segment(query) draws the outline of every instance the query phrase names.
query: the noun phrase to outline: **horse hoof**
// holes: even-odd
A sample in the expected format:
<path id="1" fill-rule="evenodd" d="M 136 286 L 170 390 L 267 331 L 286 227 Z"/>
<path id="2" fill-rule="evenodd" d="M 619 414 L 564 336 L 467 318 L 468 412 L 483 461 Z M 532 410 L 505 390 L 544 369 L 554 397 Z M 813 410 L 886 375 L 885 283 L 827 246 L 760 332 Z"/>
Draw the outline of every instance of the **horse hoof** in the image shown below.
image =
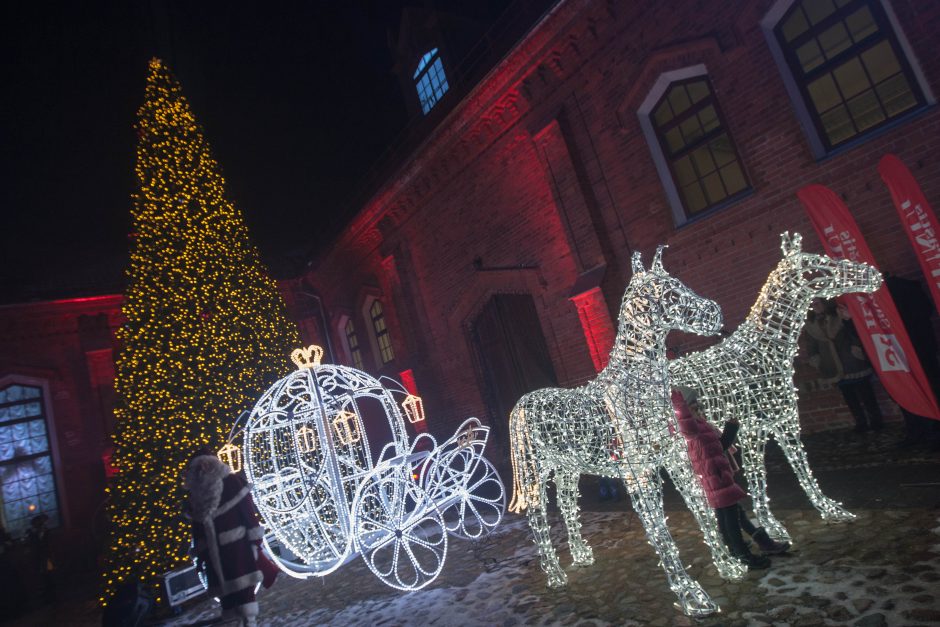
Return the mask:
<path id="1" fill-rule="evenodd" d="M 584 550 L 573 552 L 573 564 L 578 567 L 584 567 L 593 565 L 595 561 L 592 549 L 587 546 Z"/>
<path id="2" fill-rule="evenodd" d="M 548 575 L 547 586 L 551 589 L 557 589 L 565 587 L 567 583 L 567 576 L 563 572 L 556 575 Z"/>
<path id="3" fill-rule="evenodd" d="M 826 510 L 821 513 L 823 520 L 830 522 L 849 522 L 854 521 L 857 517 L 856 515 L 842 508 L 831 508 L 833 509 Z"/>
<path id="4" fill-rule="evenodd" d="M 699 618 L 709 616 L 720 611 L 719 606 L 709 598 L 707 594 L 702 590 L 692 590 L 680 596 L 679 601 L 676 605 L 685 615 L 692 617 Z"/>
<path id="5" fill-rule="evenodd" d="M 743 579 L 748 573 L 748 569 L 746 565 L 739 560 L 732 557 L 726 560 L 716 561 L 716 567 L 721 578 L 730 581 L 738 581 Z"/>
<path id="6" fill-rule="evenodd" d="M 762 527 L 770 538 L 778 542 L 792 542 L 790 535 L 784 527 L 778 523 L 776 524 L 764 524 Z M 826 519 L 824 514 L 822 518 Z M 848 514 L 852 516 L 854 519 L 854 515 Z"/>
<path id="7" fill-rule="evenodd" d="M 708 604 L 684 607 L 680 607 L 684 614 L 691 617 L 700 618 L 710 616 L 720 611 L 720 607 L 713 602 L 709 601 Z"/>

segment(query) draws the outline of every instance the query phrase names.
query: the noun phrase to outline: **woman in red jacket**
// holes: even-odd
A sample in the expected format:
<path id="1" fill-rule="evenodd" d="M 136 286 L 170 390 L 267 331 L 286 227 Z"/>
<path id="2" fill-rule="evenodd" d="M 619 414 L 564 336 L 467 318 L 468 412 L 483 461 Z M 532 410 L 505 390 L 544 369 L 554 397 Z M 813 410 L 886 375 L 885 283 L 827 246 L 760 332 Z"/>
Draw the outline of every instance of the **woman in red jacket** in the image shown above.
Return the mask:
<path id="1" fill-rule="evenodd" d="M 749 569 L 767 569 L 771 563 L 767 557 L 753 554 L 744 540 L 742 533 L 742 525 L 766 553 L 779 553 L 787 550 L 790 545 L 773 542 L 763 529 L 754 528 L 739 503 L 747 494 L 734 480 L 735 471 L 726 452 L 735 440 L 739 423 L 735 420 L 726 422 L 724 431 L 720 432 L 699 414 L 691 409 L 690 405 L 698 406 L 693 397 L 688 405 L 679 391 L 673 390 L 672 397 L 680 431 L 686 440 L 691 463 L 703 486 L 709 506 L 714 509 L 721 535 L 732 554 L 746 563 Z"/>

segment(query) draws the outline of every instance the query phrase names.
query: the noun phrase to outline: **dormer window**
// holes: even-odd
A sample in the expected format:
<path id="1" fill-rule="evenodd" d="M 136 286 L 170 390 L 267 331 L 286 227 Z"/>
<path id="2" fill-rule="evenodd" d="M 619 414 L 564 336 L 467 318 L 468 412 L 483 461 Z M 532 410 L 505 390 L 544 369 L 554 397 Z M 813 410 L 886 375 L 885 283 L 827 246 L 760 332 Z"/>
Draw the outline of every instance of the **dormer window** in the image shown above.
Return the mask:
<path id="1" fill-rule="evenodd" d="M 426 116 L 429 112 L 448 90 L 449 86 L 444 71 L 441 59 L 438 53 L 439 49 L 435 48 L 423 55 L 413 76 L 422 111 Z"/>

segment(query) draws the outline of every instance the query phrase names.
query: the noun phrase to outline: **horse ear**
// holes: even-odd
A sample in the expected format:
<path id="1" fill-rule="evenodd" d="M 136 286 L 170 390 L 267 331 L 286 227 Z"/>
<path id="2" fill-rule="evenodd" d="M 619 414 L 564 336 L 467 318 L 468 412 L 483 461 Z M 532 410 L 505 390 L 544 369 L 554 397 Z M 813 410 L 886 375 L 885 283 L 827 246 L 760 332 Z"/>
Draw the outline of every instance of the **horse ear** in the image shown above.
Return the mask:
<path id="1" fill-rule="evenodd" d="M 784 255 L 787 256 L 801 252 L 802 238 L 801 234 L 796 232 L 791 235 L 788 231 L 781 234 L 781 249 Z"/>
<path id="2" fill-rule="evenodd" d="M 653 261 L 651 265 L 651 270 L 658 272 L 665 272 L 662 265 L 662 254 L 663 250 L 668 246 L 666 245 L 658 245 Z"/>
<path id="3" fill-rule="evenodd" d="M 632 271 L 634 275 L 641 273 L 645 271 L 641 259 L 641 254 L 639 251 L 635 251 L 632 256 Z"/>

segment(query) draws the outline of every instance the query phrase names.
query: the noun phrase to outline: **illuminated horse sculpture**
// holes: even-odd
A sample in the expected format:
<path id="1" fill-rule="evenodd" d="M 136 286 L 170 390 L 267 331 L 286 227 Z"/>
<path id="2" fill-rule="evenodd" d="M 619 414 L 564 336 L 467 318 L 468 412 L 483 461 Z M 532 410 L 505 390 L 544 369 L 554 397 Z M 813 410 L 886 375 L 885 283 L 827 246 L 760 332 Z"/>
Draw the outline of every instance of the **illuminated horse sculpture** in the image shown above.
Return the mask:
<path id="1" fill-rule="evenodd" d="M 581 472 L 624 480 L 648 538 L 660 558 L 670 584 L 686 614 L 700 617 L 719 610 L 700 585 L 686 573 L 664 519 L 660 468 L 666 468 L 697 518 L 721 575 L 730 578 L 740 578 L 747 568 L 729 554 L 716 532 L 713 516 L 701 505 L 704 501 L 701 487 L 690 466 L 671 405 L 665 337 L 673 329 L 700 334 L 716 334 L 723 322 L 718 304 L 700 297 L 663 270 L 660 247 L 648 272 L 643 268 L 638 253 L 633 256 L 633 276 L 622 299 L 618 332 L 607 367 L 591 382 L 577 389 L 542 389 L 524 395 L 511 412 L 509 427 L 514 478 L 514 494 L 510 509 L 518 513 L 526 510 L 550 588 L 564 586 L 567 579 L 550 540 L 546 509 L 546 484 L 553 475 L 575 565 L 593 564 L 593 552 L 581 537 L 577 503 L 577 484 Z M 674 445 L 682 441 L 681 451 Z"/>
<path id="2" fill-rule="evenodd" d="M 782 448 L 802 487 L 824 519 L 836 521 L 853 519 L 854 515 L 823 494 L 810 470 L 801 440 L 796 390 L 792 383 L 794 374 L 793 360 L 798 350 L 798 339 L 813 298 L 829 298 L 853 292 L 873 292 L 881 286 L 882 279 L 877 269 L 869 265 L 801 251 L 801 235 L 781 235 L 783 258 L 769 276 L 747 318 L 734 333 L 715 346 L 673 361 L 668 365 L 673 385 L 691 388 L 699 392 L 699 403 L 708 419 L 718 426 L 735 417 L 740 421 L 739 439 L 743 462 L 756 516 L 769 535 L 779 540 L 790 540 L 787 531 L 768 509 L 764 447 L 771 433 Z"/>

